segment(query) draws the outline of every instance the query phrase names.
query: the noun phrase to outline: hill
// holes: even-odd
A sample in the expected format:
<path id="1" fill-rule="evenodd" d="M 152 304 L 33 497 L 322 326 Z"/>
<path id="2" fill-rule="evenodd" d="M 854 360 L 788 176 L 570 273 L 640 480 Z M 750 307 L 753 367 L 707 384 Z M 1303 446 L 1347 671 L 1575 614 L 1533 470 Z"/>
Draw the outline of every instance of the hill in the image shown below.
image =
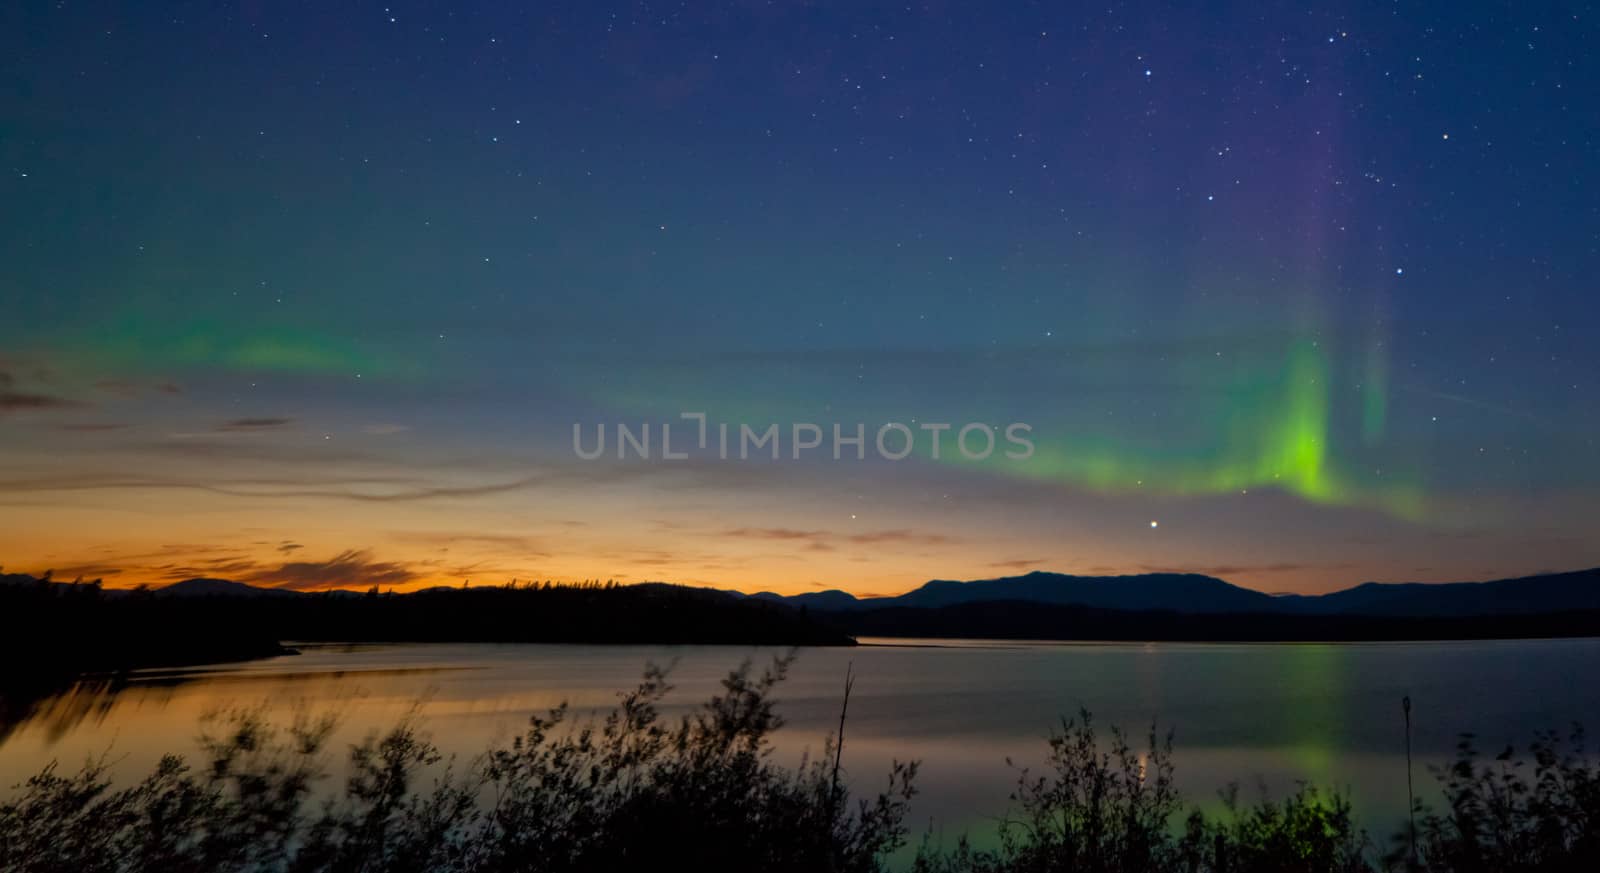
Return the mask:
<path id="1" fill-rule="evenodd" d="M 1521 615 L 1562 611 L 1600 609 L 1600 568 L 1579 571 L 1479 582 L 1382 584 L 1372 582 L 1317 597 L 1283 598 L 1278 606 L 1285 611 L 1348 615 L 1411 616 Z"/>
<path id="2" fill-rule="evenodd" d="M 1025 575 L 967 581 L 933 580 L 909 592 L 893 597 L 857 598 L 840 590 L 784 596 L 765 593 L 753 596 L 838 613 L 895 608 L 935 608 L 999 601 L 1078 606 L 1104 610 L 1163 611 L 1197 615 L 1222 614 L 1253 614 L 1406 617 L 1410 618 L 1531 615 L 1581 610 L 1600 610 L 1600 568 L 1484 582 L 1428 583 L 1368 583 L 1328 594 L 1308 596 L 1273 596 L 1200 574 L 1147 574 L 1116 576 L 1080 576 L 1036 571 Z"/>

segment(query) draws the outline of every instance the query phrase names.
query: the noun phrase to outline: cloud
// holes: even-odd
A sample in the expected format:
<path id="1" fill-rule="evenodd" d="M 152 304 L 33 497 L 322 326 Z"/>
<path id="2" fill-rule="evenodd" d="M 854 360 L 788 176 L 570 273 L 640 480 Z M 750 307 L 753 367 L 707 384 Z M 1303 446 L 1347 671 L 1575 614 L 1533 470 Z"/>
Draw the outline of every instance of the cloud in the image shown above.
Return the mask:
<path id="1" fill-rule="evenodd" d="M 531 537 L 512 534 L 499 534 L 475 532 L 418 532 L 395 532 L 394 539 L 409 543 L 423 543 L 440 546 L 445 550 L 458 544 L 481 546 L 519 553 L 524 557 L 549 557 L 549 553 L 543 550 L 543 544 Z"/>
<path id="2" fill-rule="evenodd" d="M 52 395 L 14 391 L 0 391 L 0 411 L 30 410 L 43 409 L 73 408 L 83 405 L 75 401 Z"/>
<path id="3" fill-rule="evenodd" d="M 1258 565 L 1166 566 L 1140 565 L 1139 570 L 1150 573 L 1191 573 L 1223 578 L 1234 576 L 1279 573 L 1290 573 L 1314 570 L 1319 571 L 1327 571 L 1347 569 L 1354 565 L 1346 563 L 1323 565 L 1300 563 L 1275 563 Z"/>
<path id="4" fill-rule="evenodd" d="M 71 432 L 107 432 L 127 429 L 133 425 L 126 423 L 102 422 L 79 422 L 75 423 L 66 423 L 59 426 L 59 430 Z"/>
<path id="5" fill-rule="evenodd" d="M 264 567 L 255 561 L 240 547 L 191 543 L 161 544 L 148 551 L 129 553 L 110 545 L 93 546 L 86 549 L 87 555 L 70 564 L 54 566 L 56 577 L 118 578 L 118 584 L 124 586 L 139 582 L 178 581 L 189 578 L 226 576 L 258 572 Z"/>
<path id="6" fill-rule="evenodd" d="M 383 458 L 372 453 L 336 446 L 333 442 L 321 441 L 313 448 L 302 445 L 283 445 L 279 441 L 239 439 L 236 432 L 215 429 L 199 433 L 170 433 L 157 440 L 131 440 L 120 447 L 129 454 L 169 455 L 189 459 L 199 456 L 225 460 L 304 464 L 317 463 L 344 465 L 381 462 Z"/>
<path id="7" fill-rule="evenodd" d="M 217 432 L 249 432 L 284 428 L 293 424 L 295 419 L 284 417 L 252 417 L 250 418 L 239 418 L 224 422 L 216 427 Z"/>
<path id="8" fill-rule="evenodd" d="M 363 588 L 375 585 L 388 586 L 404 584 L 420 578 L 411 568 L 399 563 L 374 560 L 370 552 L 363 550 L 346 550 L 325 561 L 292 561 L 276 567 L 259 569 L 239 577 L 237 581 L 295 590 L 315 590 L 331 588 Z"/>
<path id="9" fill-rule="evenodd" d="M 940 534 L 924 533 L 906 529 L 888 529 L 847 534 L 832 531 L 774 527 L 734 528 L 725 531 L 721 534 L 727 537 L 786 542 L 805 543 L 811 551 L 832 551 L 838 543 L 860 546 L 891 545 L 907 545 L 936 546 L 953 544 L 959 540 Z"/>
<path id="10" fill-rule="evenodd" d="M 65 396 L 56 391 L 37 387 L 24 387 L 23 380 L 27 379 L 38 385 L 61 384 L 63 377 L 50 369 L 40 366 L 18 371 L 13 363 L 9 369 L 0 369 L 0 414 L 15 411 L 70 409 L 94 406 L 100 397 L 93 401 L 80 400 Z M 92 394 L 109 395 L 114 398 L 134 398 L 149 391 L 170 394 L 181 393 L 181 388 L 172 382 L 147 383 L 121 378 L 108 378 L 77 386 Z M 7 367 L 6 362 L 0 360 L 0 367 Z"/>
<path id="11" fill-rule="evenodd" d="M 830 536 L 827 531 L 793 529 L 789 528 L 734 528 L 725 532 L 726 536 L 738 538 L 746 538 L 776 540 L 808 540 Z"/>
<path id="12" fill-rule="evenodd" d="M 94 383 L 93 387 L 101 391 L 122 396 L 134 396 L 138 390 L 138 386 L 130 380 L 122 379 L 104 379 Z"/>
<path id="13" fill-rule="evenodd" d="M 15 411 L 26 411 L 75 408 L 85 405 L 80 402 L 56 395 L 24 390 L 19 387 L 16 378 L 8 371 L 0 371 L 0 414 Z"/>
<path id="14" fill-rule="evenodd" d="M 175 383 L 168 381 L 156 383 L 147 383 L 135 380 L 123 378 L 106 378 L 96 382 L 92 385 L 97 390 L 122 397 L 136 397 L 149 391 L 166 394 L 177 394 L 182 393 L 182 389 Z"/>
<path id="15" fill-rule="evenodd" d="M 1047 559 L 1030 559 L 1015 558 L 992 562 L 988 566 L 996 568 L 1020 570 L 1045 563 Z"/>
<path id="16" fill-rule="evenodd" d="M 932 545 L 945 545 L 955 543 L 955 539 L 944 535 L 924 533 L 903 529 L 890 529 L 850 535 L 844 538 L 852 544 L 863 545 L 892 544 Z"/>
<path id="17" fill-rule="evenodd" d="M 86 563 L 82 564 L 53 567 L 55 581 L 78 579 L 91 580 L 120 574 L 124 572 L 122 567 L 100 563 Z"/>
<path id="18" fill-rule="evenodd" d="M 191 564 L 171 566 L 163 568 L 166 579 L 177 581 L 197 577 L 223 577 L 254 572 L 260 569 L 260 564 L 248 558 L 234 558 L 232 559 L 210 559 Z"/>
<path id="19" fill-rule="evenodd" d="M 321 498 L 368 502 L 404 502 L 446 498 L 460 498 L 496 494 L 526 488 L 538 480 L 522 479 L 506 482 L 459 486 L 417 484 L 415 480 L 390 477 L 371 477 L 337 481 L 317 480 L 318 488 L 303 480 L 287 478 L 267 478 L 227 480 L 213 482 L 113 474 L 85 474 L 79 475 L 0 480 L 0 491 L 12 493 L 36 493 L 109 490 L 193 490 L 228 496 L 256 499 L 271 498 Z"/>

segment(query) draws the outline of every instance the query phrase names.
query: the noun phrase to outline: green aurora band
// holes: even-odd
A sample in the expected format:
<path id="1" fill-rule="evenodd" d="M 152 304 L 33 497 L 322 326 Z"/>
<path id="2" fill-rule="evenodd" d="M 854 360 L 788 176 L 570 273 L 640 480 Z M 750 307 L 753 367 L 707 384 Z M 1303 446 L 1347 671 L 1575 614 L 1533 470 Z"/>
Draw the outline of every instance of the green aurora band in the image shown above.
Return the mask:
<path id="1" fill-rule="evenodd" d="M 1408 520 L 1422 519 L 1428 509 L 1421 488 L 1402 482 L 1375 485 L 1361 482 L 1338 466 L 1333 455 L 1332 380 L 1327 356 L 1316 342 L 1300 341 L 1292 345 L 1281 378 L 1253 391 L 1241 390 L 1238 401 L 1227 411 L 1219 430 L 1225 436 L 1220 445 L 1186 457 L 1154 457 L 1121 450 L 1111 441 L 1036 440 L 1036 453 L 1028 462 L 1000 466 L 1007 474 L 1062 482 L 1102 494 L 1147 493 L 1182 496 L 1239 494 L 1253 488 L 1277 489 L 1317 504 L 1374 508 Z M 1374 440 L 1381 438 L 1386 395 L 1383 369 L 1369 366 L 1367 381 L 1362 384 L 1363 434 Z"/>
<path id="2" fill-rule="evenodd" d="M 1139 434 L 1099 424 L 1076 409 L 1063 409 L 1061 419 L 1039 419 L 988 406 L 980 396 L 968 421 L 985 421 L 1002 431 L 1006 422 L 1021 420 L 1033 425 L 1034 456 L 1023 462 L 1005 460 L 1003 440 L 992 457 L 974 461 L 954 449 L 955 433 L 944 434 L 944 449 L 935 459 L 930 438 L 918 437 L 914 457 L 923 462 L 960 468 L 978 473 L 1050 482 L 1092 493 L 1162 497 L 1229 496 L 1257 489 L 1288 493 L 1313 504 L 1374 510 L 1412 522 L 1432 516 L 1420 484 L 1389 468 L 1375 475 L 1341 460 L 1340 445 L 1368 451 L 1383 441 L 1387 412 L 1387 363 L 1381 345 L 1371 342 L 1340 382 L 1325 342 L 1303 335 L 1276 346 L 1242 352 L 1237 370 L 1218 384 L 1191 365 L 1193 378 L 1174 405 L 1181 409 L 1169 431 Z M 647 419 L 672 422 L 681 410 L 706 411 L 710 422 L 746 423 L 760 429 L 771 423 L 816 422 L 826 430 L 831 422 L 866 422 L 869 446 L 874 428 L 885 421 L 910 421 L 906 400 L 893 395 L 841 396 L 838 382 L 789 370 L 760 376 L 676 371 L 669 366 L 626 388 L 608 386 L 595 394 L 604 407 Z M 1350 428 L 1339 428 L 1335 388 L 1341 384 L 1358 390 Z M 1115 367 L 1080 372 L 1114 386 Z M 768 391 L 754 392 L 754 383 L 767 383 Z M 885 411 L 902 409 L 903 419 Z M 790 457 L 785 434 L 783 456 Z"/>

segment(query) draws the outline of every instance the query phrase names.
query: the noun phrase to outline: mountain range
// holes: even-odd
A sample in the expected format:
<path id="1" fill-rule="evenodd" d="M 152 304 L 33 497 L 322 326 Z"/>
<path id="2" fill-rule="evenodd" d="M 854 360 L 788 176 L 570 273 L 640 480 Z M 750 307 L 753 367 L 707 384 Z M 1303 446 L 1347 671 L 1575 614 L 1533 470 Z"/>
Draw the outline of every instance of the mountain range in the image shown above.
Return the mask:
<path id="1" fill-rule="evenodd" d="M 1084 576 L 1045 572 L 972 581 L 933 580 L 897 596 L 859 598 L 845 591 L 831 590 L 799 594 L 721 592 L 736 598 L 753 598 L 826 613 L 852 613 L 888 609 L 940 609 L 978 603 L 1027 603 L 1129 612 L 1159 611 L 1193 615 L 1256 614 L 1433 618 L 1532 615 L 1600 609 L 1600 568 L 1481 582 L 1429 583 L 1369 583 L 1321 595 L 1271 595 L 1201 574 L 1163 573 L 1111 576 Z M 195 578 L 151 590 L 158 597 L 234 596 L 239 597 L 298 597 L 305 593 L 219 579 Z M 0 585 L 40 581 L 24 574 L 0 574 Z M 333 596 L 357 596 L 356 591 L 334 591 Z"/>
<path id="2" fill-rule="evenodd" d="M 1080 576 L 1046 572 L 974 581 L 934 580 L 898 596 L 858 598 L 844 591 L 832 590 L 785 596 L 766 592 L 748 595 L 824 612 L 853 612 L 895 608 L 935 609 L 975 603 L 1003 601 L 1076 606 L 1117 611 L 1166 611 L 1190 614 L 1246 614 L 1257 613 L 1318 616 L 1445 617 L 1540 614 L 1600 609 L 1600 568 L 1482 582 L 1428 583 L 1368 583 L 1323 595 L 1270 595 L 1205 575 L 1165 573 L 1113 576 Z"/>

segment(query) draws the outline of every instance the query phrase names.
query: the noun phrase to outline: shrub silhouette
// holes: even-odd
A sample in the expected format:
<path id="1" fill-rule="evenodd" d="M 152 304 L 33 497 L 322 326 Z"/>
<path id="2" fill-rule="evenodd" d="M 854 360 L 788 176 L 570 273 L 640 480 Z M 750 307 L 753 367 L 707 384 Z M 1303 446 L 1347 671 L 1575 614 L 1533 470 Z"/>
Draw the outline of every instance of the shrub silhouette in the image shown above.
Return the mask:
<path id="1" fill-rule="evenodd" d="M 1436 772 L 1444 790 L 1446 810 L 1436 812 L 1419 803 L 1417 812 L 1423 815 L 1419 829 L 1416 865 L 1422 869 L 1441 869 L 1465 873 L 1535 871 L 1600 871 L 1600 767 L 1586 749 L 1583 729 L 1575 725 L 1566 737 L 1553 732 L 1539 733 L 1529 747 L 1530 760 L 1518 757 L 1513 747 L 1507 747 L 1490 762 L 1481 759 L 1473 735 L 1461 735 L 1454 764 Z"/>
<path id="2" fill-rule="evenodd" d="M 989 852 L 974 851 L 964 840 L 951 852 L 941 853 L 925 843 L 914 866 L 918 873 L 1036 873 L 1067 871 L 1086 873 L 1140 873 L 1160 871 L 1345 871 L 1370 869 L 1364 858 L 1366 838 L 1355 828 L 1348 803 L 1336 796 L 1326 799 L 1308 785 L 1280 803 L 1265 798 L 1249 808 L 1240 806 L 1237 785 L 1223 791 L 1225 816 L 1209 818 L 1196 808 L 1180 819 L 1185 805 L 1173 782 L 1172 734 L 1161 735 L 1152 726 L 1139 752 L 1123 731 L 1113 727 L 1103 747 L 1087 711 L 1083 711 L 1051 736 L 1045 776 L 1022 771 L 1012 798 L 1014 813 L 1001 822 L 999 849 Z"/>

